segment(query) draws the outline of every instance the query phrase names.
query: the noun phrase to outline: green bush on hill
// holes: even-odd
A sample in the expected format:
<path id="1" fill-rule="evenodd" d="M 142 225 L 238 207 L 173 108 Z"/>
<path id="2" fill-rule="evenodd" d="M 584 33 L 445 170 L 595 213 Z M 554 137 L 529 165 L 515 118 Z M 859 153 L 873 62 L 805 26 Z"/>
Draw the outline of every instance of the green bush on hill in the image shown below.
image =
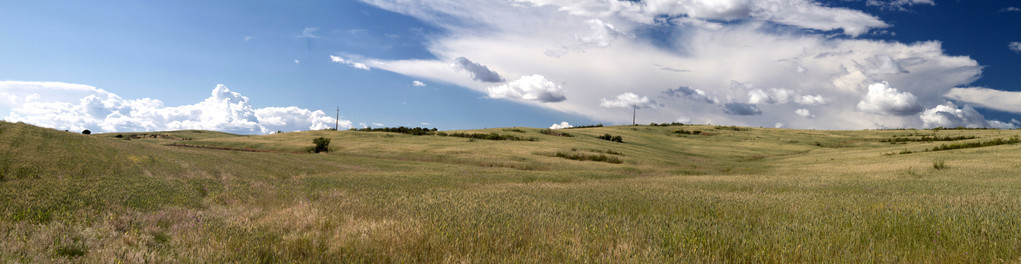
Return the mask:
<path id="1" fill-rule="evenodd" d="M 327 152 L 329 151 L 330 138 L 320 137 L 319 137 L 312 140 L 315 145 L 314 150 L 313 148 L 314 153 Z"/>

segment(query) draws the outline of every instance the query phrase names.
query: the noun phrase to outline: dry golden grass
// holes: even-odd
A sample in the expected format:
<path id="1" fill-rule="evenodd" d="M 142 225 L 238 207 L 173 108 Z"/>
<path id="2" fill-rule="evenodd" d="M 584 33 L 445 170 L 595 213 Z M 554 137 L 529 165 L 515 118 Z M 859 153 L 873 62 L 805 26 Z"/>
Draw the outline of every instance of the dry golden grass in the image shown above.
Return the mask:
<path id="1" fill-rule="evenodd" d="M 491 141 L 449 137 L 342 131 L 318 131 L 258 136 L 240 136 L 204 131 L 160 132 L 171 137 L 126 140 L 114 133 L 88 136 L 0 121 L 0 240 L 0 262 L 111 263 L 248 262 L 432 262 L 455 263 L 500 262 L 854 262 L 1021 262 L 1021 155 L 1016 144 L 925 153 L 942 142 L 886 143 L 884 138 L 932 136 L 974 136 L 981 141 L 1021 134 L 1011 130 L 943 130 L 823 131 L 700 126 L 648 127 L 602 127 L 565 130 L 575 137 L 548 136 L 530 128 L 474 130 L 539 138 L 535 141 Z M 564 159 L 550 154 L 556 152 L 618 155 L 622 164 Z M 304 154 L 316 137 L 332 138 L 330 154 Z M 277 152 L 253 152 L 166 146 L 173 143 L 233 149 L 269 150 Z M 625 144 L 598 139 L 602 134 L 622 135 Z M 702 136 L 672 133 L 678 129 L 705 131 Z"/>

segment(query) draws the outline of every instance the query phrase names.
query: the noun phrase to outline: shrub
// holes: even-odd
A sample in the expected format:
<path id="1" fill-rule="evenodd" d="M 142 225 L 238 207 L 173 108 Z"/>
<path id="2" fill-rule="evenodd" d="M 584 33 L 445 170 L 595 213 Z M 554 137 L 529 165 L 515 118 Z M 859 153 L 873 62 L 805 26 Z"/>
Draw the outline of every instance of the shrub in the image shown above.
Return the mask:
<path id="1" fill-rule="evenodd" d="M 551 129 L 543 129 L 539 131 L 541 132 L 540 133 L 548 135 L 557 136 L 569 137 L 573 137 L 574 136 L 570 134 L 565 132 L 561 132 L 555 131 Z"/>
<path id="2" fill-rule="evenodd" d="M 91 131 L 87 129 L 85 131 L 84 129 L 81 133 L 85 135 L 90 135 L 91 133 Z"/>
<path id="3" fill-rule="evenodd" d="M 526 138 L 513 135 L 501 135 L 497 133 L 493 132 L 488 134 L 476 133 L 470 133 L 456 132 L 448 134 L 448 136 L 457 137 L 467 138 L 472 139 L 497 140 L 502 140 L 525 141 L 536 141 L 537 139 L 533 137 Z"/>
<path id="4" fill-rule="evenodd" d="M 327 152 L 330 150 L 328 149 L 330 142 L 330 138 L 320 137 L 318 138 L 313 139 L 313 143 L 315 144 L 315 148 L 313 149 L 314 153 Z"/>
<path id="5" fill-rule="evenodd" d="M 613 136 L 609 134 L 604 134 L 606 135 L 598 136 L 597 138 L 616 142 L 623 143 L 622 138 L 621 136 Z"/>
<path id="6" fill-rule="evenodd" d="M 622 160 L 617 157 L 611 156 L 606 156 L 605 154 L 593 155 L 588 155 L 579 153 L 575 154 L 566 154 L 562 152 L 558 152 L 554 155 L 557 157 L 574 160 L 583 161 L 592 161 L 605 162 L 615 164 L 619 164 L 623 162 Z"/>
<path id="7" fill-rule="evenodd" d="M 702 133 L 702 131 L 701 130 L 697 130 L 691 131 L 680 129 L 682 130 L 676 130 L 673 132 L 677 134 L 694 135 L 701 135 Z"/>
<path id="8" fill-rule="evenodd" d="M 1008 139 L 997 138 L 993 140 L 980 142 L 957 143 L 955 144 L 943 144 L 940 146 L 935 147 L 930 151 L 939 151 L 959 149 L 968 148 L 972 148 L 992 146 L 1010 144 L 1014 144 L 1021 143 L 1021 137 L 1017 136 L 1013 136 Z"/>
<path id="9" fill-rule="evenodd" d="M 943 160 L 933 161 L 933 168 L 937 170 L 942 170 L 946 168 L 945 162 Z"/>
<path id="10" fill-rule="evenodd" d="M 591 125 L 575 126 L 568 128 L 565 129 L 572 129 L 585 128 L 602 127 L 603 127 L 603 124 L 595 124 L 597 125 Z"/>

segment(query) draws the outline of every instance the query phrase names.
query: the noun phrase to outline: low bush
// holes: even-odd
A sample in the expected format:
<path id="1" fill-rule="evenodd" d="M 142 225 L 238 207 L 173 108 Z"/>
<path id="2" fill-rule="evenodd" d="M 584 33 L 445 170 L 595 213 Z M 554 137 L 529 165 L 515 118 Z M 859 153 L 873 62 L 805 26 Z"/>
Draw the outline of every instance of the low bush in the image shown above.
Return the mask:
<path id="1" fill-rule="evenodd" d="M 548 135 L 557 136 L 569 137 L 573 137 L 574 136 L 570 134 L 565 132 L 559 132 L 552 129 L 543 129 L 539 131 L 541 132 L 540 133 Z"/>
<path id="2" fill-rule="evenodd" d="M 448 136 L 457 137 L 467 138 L 472 139 L 497 140 L 527 141 L 536 141 L 537 139 L 533 137 L 521 137 L 513 135 L 502 135 L 494 132 L 489 134 L 479 133 L 470 133 L 456 132 L 448 134 Z"/>
<path id="3" fill-rule="evenodd" d="M 1000 145 L 1021 143 L 1021 137 L 1017 136 L 1013 136 L 1007 139 L 998 138 L 993 140 L 978 142 L 957 143 L 953 144 L 943 144 L 939 146 L 932 148 L 931 151 L 941 151 L 958 149 L 971 148 L 983 147 Z"/>
<path id="4" fill-rule="evenodd" d="M 313 139 L 313 144 L 314 142 L 315 146 L 313 150 L 314 153 L 326 152 L 330 151 L 328 149 L 330 143 L 330 139 L 328 138 L 323 137 L 320 137 Z"/>
<path id="5" fill-rule="evenodd" d="M 946 166 L 944 161 L 943 160 L 933 161 L 933 168 L 937 170 L 941 170 L 946 169 Z"/>
<path id="6" fill-rule="evenodd" d="M 613 136 L 609 134 L 606 134 L 602 136 L 598 136 L 597 138 L 616 142 L 623 143 L 622 138 L 621 136 L 617 135 L 618 136 Z"/>
<path id="7" fill-rule="evenodd" d="M 570 129 L 585 128 L 602 127 L 603 127 L 603 124 L 597 124 L 595 125 L 591 125 L 579 126 L 575 126 L 565 129 Z"/>
<path id="8" fill-rule="evenodd" d="M 715 127 L 715 129 L 720 130 L 742 131 L 746 131 L 750 129 L 746 128 L 744 128 L 733 126 L 719 126 L 719 125 Z"/>
<path id="9" fill-rule="evenodd" d="M 676 130 L 673 132 L 677 134 L 692 135 L 701 135 L 702 133 L 702 131 L 701 130 L 697 130 L 691 131 L 685 130 L 681 129 L 683 130 Z"/>
<path id="10" fill-rule="evenodd" d="M 373 128 L 369 127 L 360 129 L 352 128 L 351 130 L 355 131 L 372 132 L 386 132 L 407 134 L 414 135 L 433 135 L 437 133 L 438 129 L 434 128 L 431 129 L 419 127 L 410 128 L 408 127 L 401 126 L 399 127 L 395 127 Z"/>
<path id="11" fill-rule="evenodd" d="M 962 140 L 975 139 L 975 136 L 958 136 L 954 137 L 948 136 L 941 137 L 937 136 L 923 136 L 918 138 L 904 137 L 896 137 L 888 139 L 883 139 L 879 142 L 888 142 L 892 143 L 905 142 L 920 142 L 943 141 L 957 141 Z"/>
<path id="12" fill-rule="evenodd" d="M 562 152 L 558 152 L 554 155 L 557 157 L 574 160 L 583 161 L 592 161 L 605 162 L 614 164 L 618 164 L 622 163 L 622 160 L 616 157 L 610 156 L 606 156 L 605 154 L 593 155 L 588 155 L 580 153 L 576 153 L 568 154 Z"/>

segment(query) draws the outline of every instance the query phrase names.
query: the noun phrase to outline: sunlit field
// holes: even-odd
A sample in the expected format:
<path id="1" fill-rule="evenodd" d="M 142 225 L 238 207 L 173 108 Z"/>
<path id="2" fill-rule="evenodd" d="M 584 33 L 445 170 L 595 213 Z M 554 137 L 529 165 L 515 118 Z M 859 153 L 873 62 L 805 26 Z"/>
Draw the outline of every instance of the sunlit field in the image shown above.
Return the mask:
<path id="1" fill-rule="evenodd" d="M 493 140 L 469 137 L 352 131 L 317 131 L 248 136 L 205 131 L 81 134 L 0 121 L 0 262 L 178 263 L 235 262 L 359 262 L 363 263 L 414 262 L 510 262 L 709 263 L 732 262 L 935 262 L 964 263 L 1021 262 L 1021 150 L 1015 130 L 902 130 L 826 131 L 696 125 L 595 127 L 557 130 L 554 136 L 535 128 L 505 128 L 439 132 L 512 136 L 521 140 Z M 317 137 L 330 138 L 329 153 L 309 153 Z M 622 142 L 600 139 L 606 135 L 619 136 Z"/>

